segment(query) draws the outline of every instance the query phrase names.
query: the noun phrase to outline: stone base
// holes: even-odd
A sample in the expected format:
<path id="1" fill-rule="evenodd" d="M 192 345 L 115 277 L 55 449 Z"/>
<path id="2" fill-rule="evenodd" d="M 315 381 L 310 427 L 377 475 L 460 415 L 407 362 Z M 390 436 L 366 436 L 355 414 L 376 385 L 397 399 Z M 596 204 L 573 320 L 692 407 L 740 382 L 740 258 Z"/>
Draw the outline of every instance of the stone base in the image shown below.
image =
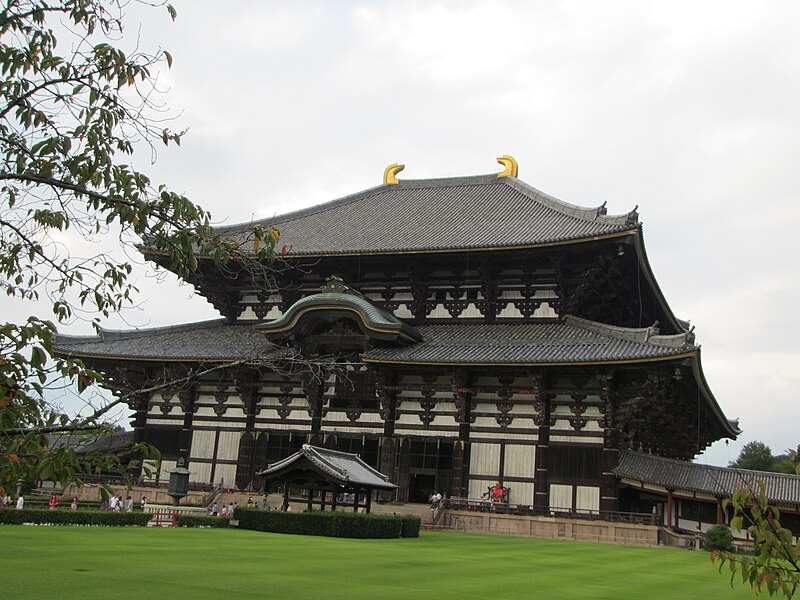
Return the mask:
<path id="1" fill-rule="evenodd" d="M 559 539 L 642 546 L 658 546 L 658 526 L 603 521 L 531 516 L 511 515 L 448 510 L 444 515 L 441 524 L 449 529 L 471 533 L 523 536 L 550 539 Z"/>

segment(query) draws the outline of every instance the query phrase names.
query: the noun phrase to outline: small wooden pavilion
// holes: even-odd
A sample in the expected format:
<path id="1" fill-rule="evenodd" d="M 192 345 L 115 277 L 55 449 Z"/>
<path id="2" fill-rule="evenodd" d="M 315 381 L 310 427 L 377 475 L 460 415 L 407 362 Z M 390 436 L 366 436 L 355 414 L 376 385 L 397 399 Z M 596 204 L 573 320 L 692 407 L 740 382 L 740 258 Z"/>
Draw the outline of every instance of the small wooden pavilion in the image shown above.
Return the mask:
<path id="1" fill-rule="evenodd" d="M 344 497 L 348 498 L 347 506 L 352 506 L 354 513 L 361 507 L 369 514 L 371 507 L 371 495 L 372 490 L 393 491 L 398 487 L 390 482 L 388 477 L 365 463 L 358 455 L 304 444 L 299 451 L 257 473 L 266 481 L 275 480 L 283 485 L 283 499 L 282 510 L 287 510 L 290 502 L 306 502 L 310 511 L 317 504 L 323 512 L 329 504 L 334 511 Z M 291 497 L 291 490 L 299 488 L 307 492 L 307 497 Z"/>

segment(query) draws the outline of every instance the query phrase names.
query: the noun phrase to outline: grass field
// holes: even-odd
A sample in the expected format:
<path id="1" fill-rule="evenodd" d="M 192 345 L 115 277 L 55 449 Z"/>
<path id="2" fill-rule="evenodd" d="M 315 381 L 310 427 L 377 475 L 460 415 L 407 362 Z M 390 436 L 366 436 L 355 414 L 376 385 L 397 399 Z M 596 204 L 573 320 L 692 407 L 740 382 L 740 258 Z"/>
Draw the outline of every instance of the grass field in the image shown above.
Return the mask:
<path id="1" fill-rule="evenodd" d="M 420 539 L 386 540 L 351 540 L 270 534 L 241 530 L 135 528 L 41 527 L 2 525 L 0 533 L 4 555 L 0 596 L 11 599 L 40 598 L 198 599 L 207 598 L 234 599 L 253 597 L 303 599 L 462 599 L 511 600 L 520 598 L 565 599 L 692 599 L 755 598 L 752 590 L 739 585 L 732 590 L 727 577 L 716 572 L 705 553 L 663 548 L 640 548 L 530 539 L 422 532 Z"/>

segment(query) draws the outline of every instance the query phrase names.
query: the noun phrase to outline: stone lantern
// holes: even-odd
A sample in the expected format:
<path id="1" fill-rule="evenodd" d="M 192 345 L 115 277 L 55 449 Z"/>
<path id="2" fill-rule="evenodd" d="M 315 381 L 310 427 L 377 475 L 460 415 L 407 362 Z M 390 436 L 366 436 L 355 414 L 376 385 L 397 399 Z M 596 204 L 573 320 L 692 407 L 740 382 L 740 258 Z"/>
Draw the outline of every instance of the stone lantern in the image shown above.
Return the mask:
<path id="1" fill-rule="evenodd" d="M 188 494 L 188 487 L 190 471 L 184 466 L 185 464 L 183 457 L 180 457 L 175 468 L 170 473 L 168 489 L 168 495 L 173 498 L 173 506 L 179 506 L 180 500 Z"/>

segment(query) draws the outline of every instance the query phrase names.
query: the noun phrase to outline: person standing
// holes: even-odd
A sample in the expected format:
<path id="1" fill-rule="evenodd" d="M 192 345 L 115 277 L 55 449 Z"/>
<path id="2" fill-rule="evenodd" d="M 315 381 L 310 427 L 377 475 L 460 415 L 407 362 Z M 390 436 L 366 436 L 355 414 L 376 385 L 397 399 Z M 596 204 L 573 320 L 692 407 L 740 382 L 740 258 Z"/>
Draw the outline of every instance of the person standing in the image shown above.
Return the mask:
<path id="1" fill-rule="evenodd" d="M 23 510 L 24 508 L 24 500 L 23 496 L 19 496 L 16 503 L 16 510 Z"/>
<path id="2" fill-rule="evenodd" d="M 129 495 L 126 500 L 125 503 L 125 512 L 129 512 L 129 513 L 133 511 L 133 501 L 131 496 Z"/>
<path id="3" fill-rule="evenodd" d="M 77 501 L 77 497 L 73 497 L 72 501 L 70 505 L 70 510 L 72 511 L 76 511 L 78 506 Z"/>
<path id="4" fill-rule="evenodd" d="M 147 500 L 146 496 L 142 496 L 141 501 L 141 510 L 144 511 L 147 504 Z"/>
<path id="5" fill-rule="evenodd" d="M 56 510 L 58 507 L 58 499 L 56 495 L 51 495 L 51 497 L 49 501 L 49 509 L 52 510 Z"/>
<path id="6" fill-rule="evenodd" d="M 109 510 L 113 512 L 117 510 L 117 497 L 113 495 L 109 498 L 108 502 L 108 506 Z"/>

